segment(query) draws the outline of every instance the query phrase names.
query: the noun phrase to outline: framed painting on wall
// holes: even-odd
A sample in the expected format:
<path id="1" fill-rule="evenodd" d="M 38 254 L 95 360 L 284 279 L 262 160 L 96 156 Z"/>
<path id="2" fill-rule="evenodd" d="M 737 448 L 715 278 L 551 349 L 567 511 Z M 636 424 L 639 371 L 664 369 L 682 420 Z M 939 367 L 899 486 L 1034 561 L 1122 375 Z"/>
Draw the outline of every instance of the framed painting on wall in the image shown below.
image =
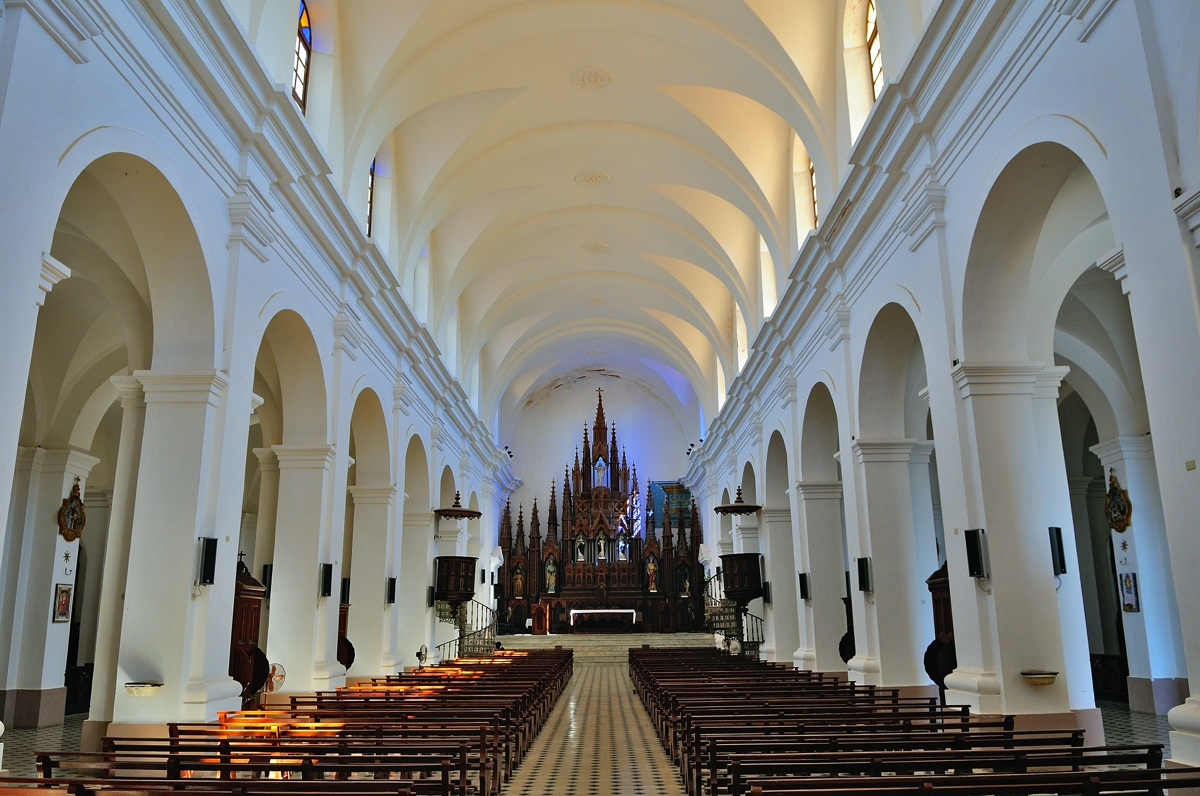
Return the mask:
<path id="1" fill-rule="evenodd" d="M 55 623 L 62 623 L 69 622 L 71 618 L 71 603 L 72 585 L 68 584 L 56 584 L 53 607 L 52 620 Z"/>
<path id="2" fill-rule="evenodd" d="M 1137 573 L 1129 572 L 1119 574 L 1119 581 L 1123 611 L 1128 612 L 1139 612 L 1140 608 L 1137 583 Z"/>

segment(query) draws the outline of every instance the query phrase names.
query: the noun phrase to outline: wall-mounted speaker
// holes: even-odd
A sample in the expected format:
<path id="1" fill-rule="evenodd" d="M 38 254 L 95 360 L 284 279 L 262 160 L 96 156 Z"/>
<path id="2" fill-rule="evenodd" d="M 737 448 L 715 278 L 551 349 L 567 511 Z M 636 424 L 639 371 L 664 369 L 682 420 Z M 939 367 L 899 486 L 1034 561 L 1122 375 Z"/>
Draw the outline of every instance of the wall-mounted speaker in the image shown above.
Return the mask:
<path id="1" fill-rule="evenodd" d="M 801 600 L 810 600 L 811 598 L 810 586 L 808 573 L 800 572 L 802 573 L 798 573 L 799 579 L 799 587 Z"/>
<path id="2" fill-rule="evenodd" d="M 771 605 L 771 585 L 769 581 L 762 581 L 762 598 L 764 605 Z"/>
<path id="3" fill-rule="evenodd" d="M 990 577 L 990 564 L 986 532 L 982 529 L 968 529 L 964 531 L 968 566 L 968 571 L 971 576 L 976 578 L 985 579 Z"/>
<path id="4" fill-rule="evenodd" d="M 394 577 L 388 577 L 385 581 L 385 604 L 390 605 L 395 604 L 396 600 L 396 593 L 397 579 Z"/>
<path id="5" fill-rule="evenodd" d="M 870 557 L 861 557 L 856 559 L 858 572 L 858 590 L 864 592 L 873 592 L 873 571 L 872 562 Z"/>
<path id="6" fill-rule="evenodd" d="M 487 571 L 484 569 L 480 569 L 480 584 L 486 584 L 487 580 Z"/>
<path id="7" fill-rule="evenodd" d="M 271 594 L 273 571 L 273 564 L 268 563 L 263 565 L 262 570 L 262 576 L 261 581 L 265 589 L 264 597 L 268 599 L 270 598 Z"/>
<path id="8" fill-rule="evenodd" d="M 493 595 L 495 600 L 502 601 L 505 599 L 504 592 L 504 587 L 503 583 L 495 583 L 493 586 Z"/>
<path id="9" fill-rule="evenodd" d="M 435 587 L 431 585 L 427 589 L 427 608 L 433 608 L 436 603 L 436 591 Z"/>
<path id="10" fill-rule="evenodd" d="M 322 562 L 319 566 L 318 576 L 319 586 L 319 597 L 329 598 L 332 594 L 332 584 L 333 568 L 332 564 Z"/>
<path id="11" fill-rule="evenodd" d="M 340 603 L 344 605 L 350 604 L 350 598 L 351 580 L 347 577 L 343 577 L 341 580 L 340 593 Z"/>
<path id="12" fill-rule="evenodd" d="M 1053 572 L 1055 576 L 1066 574 L 1068 570 L 1067 567 L 1066 558 L 1063 541 L 1062 530 L 1060 527 L 1049 527 L 1049 534 L 1052 558 Z"/>
<path id="13" fill-rule="evenodd" d="M 200 556 L 199 573 L 197 581 L 200 585 L 211 585 L 215 582 L 216 558 L 218 539 L 213 537 L 200 537 Z"/>

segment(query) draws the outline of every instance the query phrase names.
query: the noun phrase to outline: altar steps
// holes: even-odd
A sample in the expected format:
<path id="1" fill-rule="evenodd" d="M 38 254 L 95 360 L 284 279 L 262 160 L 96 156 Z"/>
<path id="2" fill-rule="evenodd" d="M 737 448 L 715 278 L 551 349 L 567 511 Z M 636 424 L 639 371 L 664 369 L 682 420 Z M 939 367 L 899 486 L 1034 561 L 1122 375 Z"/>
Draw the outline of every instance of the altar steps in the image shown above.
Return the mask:
<path id="1" fill-rule="evenodd" d="M 639 634 L 617 634 L 505 635 L 496 637 L 505 649 L 519 650 L 552 649 L 558 645 L 574 650 L 574 660 L 576 664 L 594 664 L 623 663 L 628 660 L 628 650 L 646 645 L 656 648 L 707 647 L 717 647 L 715 635 L 711 633 L 677 633 L 673 634 L 643 633 Z"/>

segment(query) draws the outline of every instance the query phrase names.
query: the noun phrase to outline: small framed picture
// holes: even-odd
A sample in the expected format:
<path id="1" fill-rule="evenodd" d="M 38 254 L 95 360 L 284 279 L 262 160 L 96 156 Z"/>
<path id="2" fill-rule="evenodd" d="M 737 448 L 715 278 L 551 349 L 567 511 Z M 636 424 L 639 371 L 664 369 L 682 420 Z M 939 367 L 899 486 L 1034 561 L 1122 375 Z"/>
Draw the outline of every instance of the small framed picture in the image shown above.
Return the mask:
<path id="1" fill-rule="evenodd" d="M 1129 572 L 1119 574 L 1119 582 L 1123 611 L 1128 612 L 1140 612 L 1140 607 L 1136 573 Z"/>
<path id="2" fill-rule="evenodd" d="M 72 585 L 68 584 L 55 584 L 55 591 L 52 618 L 53 623 L 63 623 L 70 622 L 71 616 L 71 605 Z"/>

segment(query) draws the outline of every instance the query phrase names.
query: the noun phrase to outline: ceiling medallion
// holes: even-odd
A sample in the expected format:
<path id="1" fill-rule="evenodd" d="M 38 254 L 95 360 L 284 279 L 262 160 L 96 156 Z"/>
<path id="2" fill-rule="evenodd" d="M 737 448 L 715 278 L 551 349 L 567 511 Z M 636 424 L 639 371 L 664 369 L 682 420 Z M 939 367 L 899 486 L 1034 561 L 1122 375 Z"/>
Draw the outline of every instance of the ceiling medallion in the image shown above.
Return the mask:
<path id="1" fill-rule="evenodd" d="M 592 169 L 579 172 L 575 177 L 576 183 L 584 187 L 594 188 L 606 185 L 611 182 L 611 177 L 606 171 L 599 169 Z"/>
<path id="2" fill-rule="evenodd" d="M 590 241 L 583 244 L 582 249 L 584 251 L 591 254 L 603 254 L 609 252 L 611 248 L 608 244 L 598 241 Z"/>
<path id="3" fill-rule="evenodd" d="M 589 299 L 589 304 L 595 306 L 599 306 L 604 305 L 609 303 L 607 299 L 597 296 Z"/>
<path id="4" fill-rule="evenodd" d="M 574 85 L 581 90 L 599 90 L 605 88 L 611 84 L 613 80 L 612 72 L 600 67 L 590 66 L 578 69 L 573 73 L 571 78 Z"/>

